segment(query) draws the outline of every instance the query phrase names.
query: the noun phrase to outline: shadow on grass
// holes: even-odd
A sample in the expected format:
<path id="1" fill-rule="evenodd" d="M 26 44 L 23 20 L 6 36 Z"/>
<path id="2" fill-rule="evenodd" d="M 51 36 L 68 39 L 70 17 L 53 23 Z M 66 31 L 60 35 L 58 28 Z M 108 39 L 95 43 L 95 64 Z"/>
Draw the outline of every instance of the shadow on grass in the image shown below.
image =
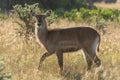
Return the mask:
<path id="1" fill-rule="evenodd" d="M 62 76 L 63 76 L 65 80 L 82 80 L 82 74 L 79 72 L 71 72 L 71 70 L 64 70 Z"/>

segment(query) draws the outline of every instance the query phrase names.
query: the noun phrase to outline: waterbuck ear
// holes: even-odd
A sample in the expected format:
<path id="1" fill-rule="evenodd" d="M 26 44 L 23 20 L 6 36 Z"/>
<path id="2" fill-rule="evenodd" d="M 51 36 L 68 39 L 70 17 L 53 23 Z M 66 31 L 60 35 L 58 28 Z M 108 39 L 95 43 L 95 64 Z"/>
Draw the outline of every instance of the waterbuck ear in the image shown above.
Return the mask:
<path id="1" fill-rule="evenodd" d="M 34 10 L 31 10 L 31 14 L 32 16 L 36 16 L 36 14 Z"/>
<path id="2" fill-rule="evenodd" d="M 45 15 L 46 17 L 50 16 L 50 15 L 52 11 L 50 10 L 48 10 Z"/>

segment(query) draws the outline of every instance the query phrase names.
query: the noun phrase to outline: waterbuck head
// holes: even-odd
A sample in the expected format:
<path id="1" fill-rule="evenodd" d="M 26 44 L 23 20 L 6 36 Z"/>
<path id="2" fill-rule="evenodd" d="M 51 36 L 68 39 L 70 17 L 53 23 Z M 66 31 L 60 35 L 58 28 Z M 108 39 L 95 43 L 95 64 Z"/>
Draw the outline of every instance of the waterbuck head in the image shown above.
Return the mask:
<path id="1" fill-rule="evenodd" d="M 33 11 L 31 11 L 32 13 L 32 17 L 33 15 L 36 19 L 36 25 L 39 27 L 45 26 L 46 23 L 45 20 L 46 17 L 50 16 L 51 12 L 50 10 L 48 11 L 44 14 L 37 14 Z"/>

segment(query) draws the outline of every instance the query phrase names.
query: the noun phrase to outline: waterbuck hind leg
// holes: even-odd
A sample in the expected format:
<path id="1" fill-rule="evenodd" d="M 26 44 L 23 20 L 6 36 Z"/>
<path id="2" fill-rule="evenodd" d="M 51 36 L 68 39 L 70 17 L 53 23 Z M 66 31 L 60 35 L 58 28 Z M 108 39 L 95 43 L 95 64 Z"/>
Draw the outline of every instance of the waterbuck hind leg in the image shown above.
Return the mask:
<path id="1" fill-rule="evenodd" d="M 92 61 L 92 57 L 91 56 L 87 50 L 83 49 L 84 55 L 84 57 L 87 63 L 87 70 L 90 70 L 93 62 Z"/>
<path id="2" fill-rule="evenodd" d="M 83 51 L 85 52 L 86 59 L 88 66 L 88 70 L 90 68 L 92 64 L 89 63 L 93 63 L 94 62 L 97 66 L 98 68 L 101 64 L 101 60 L 97 57 L 96 53 L 96 49 L 87 48 Z M 88 62 L 87 60 L 88 58 Z M 90 58 L 90 62 L 89 60 Z M 88 56 L 88 57 L 87 58 L 87 56 Z"/>
<path id="3" fill-rule="evenodd" d="M 40 70 L 41 65 L 45 59 L 47 57 L 53 54 L 46 52 L 45 52 L 40 59 L 38 70 Z"/>
<path id="4" fill-rule="evenodd" d="M 101 64 L 101 60 L 97 57 L 97 54 L 94 59 L 94 61 L 98 68 Z"/>
<path id="5" fill-rule="evenodd" d="M 59 51 L 56 53 L 58 59 L 58 63 L 60 68 L 60 74 L 62 74 L 63 70 L 63 53 Z"/>

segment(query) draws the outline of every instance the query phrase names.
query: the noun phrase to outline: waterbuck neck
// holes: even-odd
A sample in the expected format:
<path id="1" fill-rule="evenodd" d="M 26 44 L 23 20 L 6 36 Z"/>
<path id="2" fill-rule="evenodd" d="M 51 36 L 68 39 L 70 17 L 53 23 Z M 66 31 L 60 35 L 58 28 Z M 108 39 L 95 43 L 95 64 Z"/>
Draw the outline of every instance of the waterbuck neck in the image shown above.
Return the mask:
<path id="1" fill-rule="evenodd" d="M 35 28 L 35 34 L 37 39 L 43 44 L 45 44 L 45 43 L 47 36 L 48 30 L 47 29 L 47 25 L 45 21 L 44 20 L 40 26 L 39 27 L 36 21 Z"/>

